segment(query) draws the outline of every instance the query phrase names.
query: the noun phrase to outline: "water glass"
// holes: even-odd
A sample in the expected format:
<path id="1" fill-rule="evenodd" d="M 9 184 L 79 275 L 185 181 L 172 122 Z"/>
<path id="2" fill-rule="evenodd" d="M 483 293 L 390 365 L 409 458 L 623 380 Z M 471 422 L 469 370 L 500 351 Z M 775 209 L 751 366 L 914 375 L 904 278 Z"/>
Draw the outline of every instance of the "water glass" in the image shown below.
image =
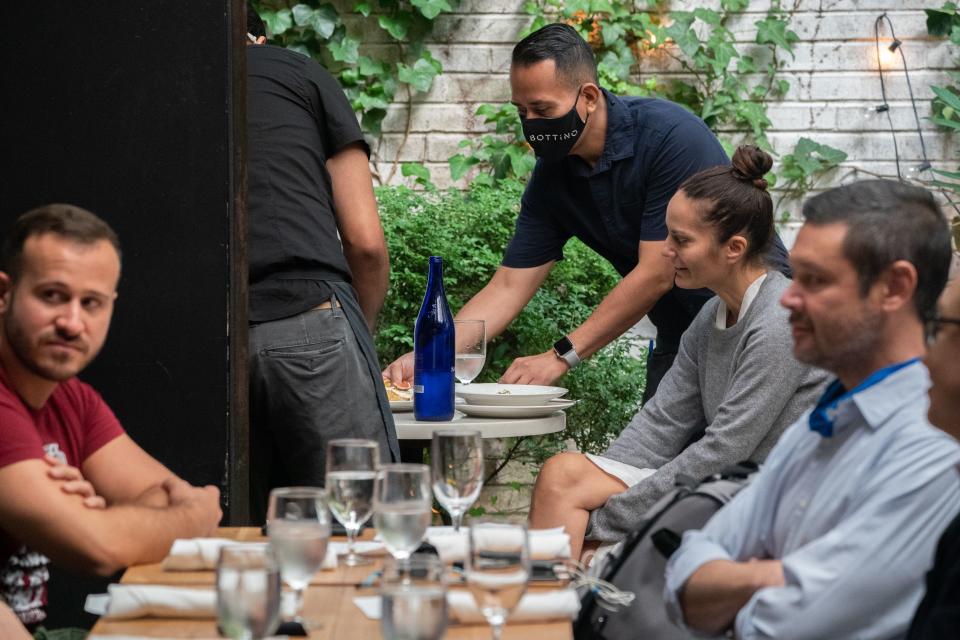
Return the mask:
<path id="1" fill-rule="evenodd" d="M 432 495 L 430 485 L 430 469 L 424 464 L 387 464 L 380 467 L 376 475 L 374 494 L 374 522 L 378 532 L 386 547 L 396 559 L 407 559 L 421 544 L 431 520 L 432 512 Z"/>
<path id="2" fill-rule="evenodd" d="M 224 546 L 220 551 L 216 571 L 217 617 L 221 633 L 236 640 L 247 640 L 263 638 L 272 635 L 278 623 L 281 591 L 279 566 L 268 545 L 252 546 Z"/>
<path id="3" fill-rule="evenodd" d="M 455 376 L 463 385 L 467 385 L 477 377 L 482 369 L 485 361 L 486 344 L 485 335 L 485 322 L 481 320 L 455 320 L 455 329 L 456 350 L 455 355 Z"/>
<path id="4" fill-rule="evenodd" d="M 373 506 L 373 494 L 375 474 L 379 461 L 379 449 L 377 443 L 371 440 L 353 439 L 336 439 L 328 443 L 326 455 L 326 477 L 325 481 L 330 509 L 334 516 L 346 529 L 348 540 L 348 551 L 343 561 L 347 566 L 370 564 L 370 560 L 355 554 L 355 539 L 361 527 L 371 517 Z"/>
<path id="5" fill-rule="evenodd" d="M 443 430 L 434 432 L 432 440 L 431 459 L 433 488 L 436 499 L 450 515 L 455 531 L 459 531 L 463 516 L 478 498 L 483 484 L 484 461 L 481 435 L 479 431 Z"/>
<path id="6" fill-rule="evenodd" d="M 417 553 L 404 560 L 386 560 L 381 581 L 381 633 L 386 640 L 438 640 L 443 637 L 447 625 L 448 611 L 446 596 L 447 587 L 444 575 L 444 566 L 437 555 Z"/>
<path id="7" fill-rule="evenodd" d="M 530 557 L 526 523 L 475 522 L 470 523 L 468 537 L 468 552 L 463 566 L 467 585 L 475 600 L 479 609 L 491 626 L 493 640 L 499 640 L 508 615 L 517 605 L 525 592 L 530 575 Z"/>
<path id="8" fill-rule="evenodd" d="M 294 619 L 302 623 L 301 616 L 303 601 L 303 593 L 311 578 L 322 566 L 331 532 L 331 524 L 324 489 L 312 487 L 290 487 L 273 489 L 270 494 L 267 518 L 269 541 L 280 567 L 282 579 L 295 593 Z"/>

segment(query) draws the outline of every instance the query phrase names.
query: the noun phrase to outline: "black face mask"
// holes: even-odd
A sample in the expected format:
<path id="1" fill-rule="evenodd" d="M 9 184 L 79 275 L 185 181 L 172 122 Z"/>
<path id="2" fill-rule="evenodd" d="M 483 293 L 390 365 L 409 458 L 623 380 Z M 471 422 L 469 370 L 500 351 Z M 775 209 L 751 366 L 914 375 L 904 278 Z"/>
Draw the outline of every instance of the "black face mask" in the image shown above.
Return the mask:
<path id="1" fill-rule="evenodd" d="M 537 118 L 533 119 L 521 118 L 522 129 L 525 139 L 532 147 L 536 156 L 547 162 L 556 162 L 567 156 L 585 129 L 586 123 L 578 114 L 576 107 L 582 87 L 579 87 L 574 104 L 570 111 L 564 115 L 556 118 Z"/>

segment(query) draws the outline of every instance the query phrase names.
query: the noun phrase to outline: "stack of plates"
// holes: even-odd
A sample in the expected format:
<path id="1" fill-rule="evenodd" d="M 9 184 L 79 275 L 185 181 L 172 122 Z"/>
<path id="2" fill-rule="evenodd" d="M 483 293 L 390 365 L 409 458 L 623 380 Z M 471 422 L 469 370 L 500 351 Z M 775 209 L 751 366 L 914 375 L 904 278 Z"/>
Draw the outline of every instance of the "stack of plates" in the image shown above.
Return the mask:
<path id="1" fill-rule="evenodd" d="M 495 418 L 531 418 L 544 417 L 573 406 L 577 401 L 560 398 L 567 393 L 567 389 L 559 387 L 528 385 L 485 383 L 475 383 L 467 385 L 457 384 L 455 394 L 465 402 L 457 404 L 457 410 L 469 416 Z"/>

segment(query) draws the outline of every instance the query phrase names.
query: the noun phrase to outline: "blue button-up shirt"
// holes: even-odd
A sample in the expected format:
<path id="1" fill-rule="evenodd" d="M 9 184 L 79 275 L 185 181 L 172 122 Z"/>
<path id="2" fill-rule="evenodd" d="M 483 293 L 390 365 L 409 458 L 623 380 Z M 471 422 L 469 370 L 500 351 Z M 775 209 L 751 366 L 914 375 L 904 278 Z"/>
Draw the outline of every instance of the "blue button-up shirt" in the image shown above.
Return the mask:
<path id="1" fill-rule="evenodd" d="M 707 523 L 703 530 L 688 532 L 667 566 L 664 596 L 672 619 L 682 622 L 679 594 L 690 576 L 705 563 L 715 560 L 781 559 L 786 585 L 758 590 L 736 616 L 735 629 L 738 638 L 838 639 L 843 638 L 898 638 L 904 635 L 923 591 L 923 578 L 931 563 L 938 538 L 960 508 L 960 478 L 955 467 L 960 460 L 958 443 L 929 424 L 926 419 L 929 378 L 923 363 L 915 363 L 889 375 L 885 380 L 850 397 L 836 408 L 833 437 L 825 438 L 809 428 L 806 414 L 787 430 L 752 483 Z"/>

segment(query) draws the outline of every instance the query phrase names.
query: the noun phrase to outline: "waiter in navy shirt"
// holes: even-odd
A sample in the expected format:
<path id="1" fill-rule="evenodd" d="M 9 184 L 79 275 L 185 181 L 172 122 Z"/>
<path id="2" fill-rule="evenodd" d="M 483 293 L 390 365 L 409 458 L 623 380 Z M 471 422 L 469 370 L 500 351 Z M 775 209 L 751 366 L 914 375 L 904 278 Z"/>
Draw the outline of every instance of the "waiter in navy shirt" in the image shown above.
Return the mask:
<path id="1" fill-rule="evenodd" d="M 457 318 L 485 320 L 488 340 L 500 334 L 525 307 L 563 253 L 563 246 L 575 236 L 610 262 L 623 277 L 582 325 L 559 337 L 553 348 L 541 354 L 517 358 L 500 379 L 504 383 L 550 384 L 580 362 L 617 338 L 648 313 L 658 330 L 657 344 L 650 358 L 644 400 L 650 399 L 677 352 L 680 337 L 711 293 L 704 290 L 686 290 L 674 287 L 674 267 L 662 254 L 667 234 L 665 215 L 667 204 L 685 178 L 705 168 L 730 163 L 722 147 L 703 121 L 676 104 L 659 99 L 616 96 L 599 87 L 594 52 L 571 26 L 557 23 L 546 26 L 524 38 L 513 50 L 510 77 L 513 104 L 517 105 L 525 137 L 539 159 L 523 196 L 515 233 L 501 265 L 488 284 L 463 307 Z M 413 354 L 405 354 L 384 371 L 395 380 L 413 378 Z M 787 253 L 778 237 L 771 250 L 770 263 L 786 273 Z"/>

